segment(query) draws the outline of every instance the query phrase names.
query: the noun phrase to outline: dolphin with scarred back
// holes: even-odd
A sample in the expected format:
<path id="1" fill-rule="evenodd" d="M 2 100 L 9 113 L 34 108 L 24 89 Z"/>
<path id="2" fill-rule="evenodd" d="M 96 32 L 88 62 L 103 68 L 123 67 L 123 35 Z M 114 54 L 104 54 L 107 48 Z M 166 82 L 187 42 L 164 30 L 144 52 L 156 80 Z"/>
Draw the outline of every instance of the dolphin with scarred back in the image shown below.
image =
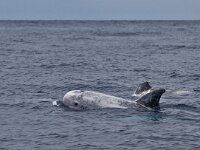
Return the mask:
<path id="1" fill-rule="evenodd" d="M 138 99 L 134 101 L 133 100 L 129 100 L 122 98 L 102 93 L 94 91 L 93 91 L 73 90 L 68 92 L 64 95 L 63 100 L 62 102 L 58 101 L 53 104 L 55 105 L 59 105 L 61 104 L 69 108 L 77 110 L 99 109 L 106 108 L 120 108 L 124 109 L 131 108 L 144 108 L 148 110 L 157 110 L 161 107 L 159 107 L 159 102 L 162 95 L 165 91 L 165 89 L 161 88 L 156 88 L 158 89 L 153 89 Z"/>

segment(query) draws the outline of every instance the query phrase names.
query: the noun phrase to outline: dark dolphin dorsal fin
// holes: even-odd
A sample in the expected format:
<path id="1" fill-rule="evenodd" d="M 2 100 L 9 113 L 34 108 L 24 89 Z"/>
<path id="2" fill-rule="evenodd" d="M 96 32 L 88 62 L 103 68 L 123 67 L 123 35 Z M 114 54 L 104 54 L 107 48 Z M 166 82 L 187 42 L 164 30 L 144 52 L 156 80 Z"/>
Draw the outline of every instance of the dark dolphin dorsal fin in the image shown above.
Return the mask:
<path id="1" fill-rule="evenodd" d="M 138 103 L 150 108 L 157 109 L 159 109 L 159 101 L 162 95 L 165 91 L 165 89 L 161 88 L 157 89 L 152 89 L 152 91 L 146 94 L 136 101 Z"/>
<path id="2" fill-rule="evenodd" d="M 151 87 L 148 82 L 146 82 L 139 84 L 139 85 L 136 90 L 135 93 L 135 94 L 139 94 L 150 89 L 151 89 Z"/>

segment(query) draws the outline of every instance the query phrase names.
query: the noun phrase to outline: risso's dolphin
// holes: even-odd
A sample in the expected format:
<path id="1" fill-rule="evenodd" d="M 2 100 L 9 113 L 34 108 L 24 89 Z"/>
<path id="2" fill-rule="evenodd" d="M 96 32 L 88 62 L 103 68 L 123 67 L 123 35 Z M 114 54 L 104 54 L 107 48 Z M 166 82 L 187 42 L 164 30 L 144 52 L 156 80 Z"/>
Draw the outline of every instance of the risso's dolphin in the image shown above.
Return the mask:
<path id="1" fill-rule="evenodd" d="M 139 84 L 137 88 L 132 96 L 140 97 L 154 90 L 152 88 L 149 84 L 149 82 L 145 81 L 147 82 L 144 82 L 140 84 Z"/>
<path id="2" fill-rule="evenodd" d="M 149 110 L 155 110 L 159 109 L 159 101 L 162 95 L 165 91 L 165 89 L 161 88 L 157 88 L 159 89 L 154 89 L 148 93 L 142 96 L 142 97 L 135 101 L 125 99 L 118 97 L 113 96 L 102 93 L 97 92 L 93 91 L 89 91 L 77 90 L 70 91 L 65 94 L 63 98 L 63 105 L 76 110 L 93 109 L 112 108 L 125 108 L 123 109 L 130 108 L 137 108 L 141 107 L 145 108 Z"/>
<path id="3" fill-rule="evenodd" d="M 154 90 L 155 89 L 151 87 L 149 83 L 150 82 L 145 81 L 147 82 L 140 83 L 142 84 L 139 84 L 134 93 L 133 95 L 132 93 L 132 96 L 137 97 L 141 97 Z M 166 89 L 165 94 L 167 96 L 182 96 L 192 94 L 193 92 L 189 90 L 185 90 L 177 89 L 179 90 L 175 89 Z"/>

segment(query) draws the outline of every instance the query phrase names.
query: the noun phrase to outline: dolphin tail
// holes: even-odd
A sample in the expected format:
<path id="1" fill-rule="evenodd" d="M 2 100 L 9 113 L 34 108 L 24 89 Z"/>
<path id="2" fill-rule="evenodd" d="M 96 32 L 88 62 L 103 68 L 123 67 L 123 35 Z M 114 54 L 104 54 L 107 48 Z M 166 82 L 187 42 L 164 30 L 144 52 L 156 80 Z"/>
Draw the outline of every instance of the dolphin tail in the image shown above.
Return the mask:
<path id="1" fill-rule="evenodd" d="M 137 102 L 137 103 L 145 106 L 151 108 L 155 109 L 159 109 L 159 101 L 162 95 L 165 91 L 165 89 L 161 88 L 157 89 L 154 89 L 150 92 L 143 96 L 135 102 Z"/>
<path id="2" fill-rule="evenodd" d="M 145 81 L 147 82 L 144 82 L 140 84 L 139 85 L 136 90 L 135 93 L 135 94 L 139 94 L 145 91 L 147 91 L 152 88 L 149 84 L 149 82 Z"/>

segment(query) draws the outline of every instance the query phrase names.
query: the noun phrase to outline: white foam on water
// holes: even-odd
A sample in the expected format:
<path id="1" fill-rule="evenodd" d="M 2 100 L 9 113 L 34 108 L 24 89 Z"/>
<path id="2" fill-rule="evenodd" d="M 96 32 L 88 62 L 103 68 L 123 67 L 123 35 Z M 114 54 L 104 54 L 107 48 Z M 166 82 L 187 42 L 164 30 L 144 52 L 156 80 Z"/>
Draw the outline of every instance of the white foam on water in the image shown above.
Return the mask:
<path id="1" fill-rule="evenodd" d="M 59 106 L 57 102 L 57 100 L 56 100 L 52 102 L 52 105 L 55 106 Z"/>
<path id="2" fill-rule="evenodd" d="M 176 95 L 188 95 L 193 93 L 191 91 L 183 90 L 179 90 L 171 92 Z"/>

